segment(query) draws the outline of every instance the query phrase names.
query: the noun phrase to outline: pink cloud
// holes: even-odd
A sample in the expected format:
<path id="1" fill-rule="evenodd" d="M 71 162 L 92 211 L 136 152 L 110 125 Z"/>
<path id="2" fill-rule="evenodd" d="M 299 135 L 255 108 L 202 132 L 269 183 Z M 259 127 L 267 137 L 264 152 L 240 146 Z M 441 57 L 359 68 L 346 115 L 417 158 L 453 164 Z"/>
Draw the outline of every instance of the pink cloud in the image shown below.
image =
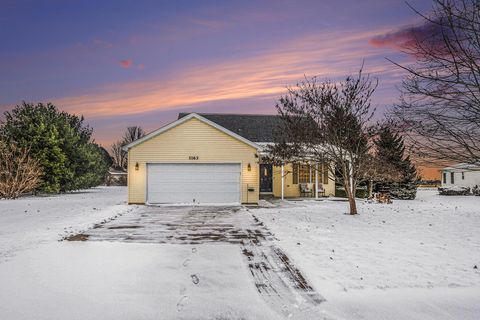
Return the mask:
<path id="1" fill-rule="evenodd" d="M 387 32 L 383 30 L 352 33 L 347 31 L 327 33 L 321 35 L 315 34 L 293 39 L 279 46 L 260 51 L 250 56 L 231 59 L 218 60 L 214 62 L 181 69 L 167 77 L 160 77 L 147 80 L 119 83 L 84 94 L 55 99 L 56 103 L 64 106 L 71 112 L 82 114 L 94 118 L 116 115 L 139 114 L 154 111 L 163 111 L 188 106 L 242 99 L 263 99 L 270 100 L 272 104 L 278 96 L 284 93 L 286 85 L 293 84 L 302 79 L 305 75 L 334 78 L 341 77 L 350 72 L 355 72 L 364 59 L 374 59 L 379 53 L 368 44 L 369 39 Z M 368 68 L 368 72 L 384 75 L 384 84 L 388 81 L 400 82 L 401 72 L 393 68 L 382 57 L 381 62 Z M 134 64 L 130 59 L 127 66 L 141 69 L 141 64 Z M 390 94 L 386 99 L 390 102 Z"/>
<path id="2" fill-rule="evenodd" d="M 126 60 L 122 60 L 119 62 L 121 67 L 124 68 L 128 69 L 128 68 L 132 67 L 133 63 L 134 62 L 130 59 L 124 59 Z"/>
<path id="3" fill-rule="evenodd" d="M 425 42 L 434 47 L 440 47 L 442 42 L 441 33 L 441 27 L 433 22 L 429 22 L 419 25 L 402 27 L 394 31 L 375 36 L 369 40 L 370 45 L 377 48 L 391 48 L 399 50 L 408 50 L 413 48 L 416 42 L 424 43 Z"/>

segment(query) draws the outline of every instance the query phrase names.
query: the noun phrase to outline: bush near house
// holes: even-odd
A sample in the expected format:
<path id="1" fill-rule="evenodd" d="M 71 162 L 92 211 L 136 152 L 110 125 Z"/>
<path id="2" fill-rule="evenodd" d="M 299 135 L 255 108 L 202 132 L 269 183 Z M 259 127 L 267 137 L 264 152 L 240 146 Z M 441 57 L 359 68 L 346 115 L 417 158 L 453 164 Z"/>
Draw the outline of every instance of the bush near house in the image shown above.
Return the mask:
<path id="1" fill-rule="evenodd" d="M 9 144 L 0 139 L 0 198 L 15 198 L 24 193 L 30 192 L 39 186 L 41 180 L 42 170 L 38 161 L 32 158 L 27 148 L 20 148 L 13 144 Z"/>
<path id="2" fill-rule="evenodd" d="M 18 147 L 29 149 L 30 156 L 37 161 L 42 169 L 41 181 L 35 191 L 54 193 L 93 187 L 103 183 L 109 166 L 107 155 L 103 149 L 91 140 L 92 129 L 83 123 L 84 118 L 59 111 L 54 105 L 39 103 L 35 105 L 24 102 L 9 112 L 5 112 L 5 120 L 0 129 L 0 135 L 7 143 L 14 144 Z"/>
<path id="3" fill-rule="evenodd" d="M 439 187 L 438 190 L 440 195 L 455 196 L 461 196 L 470 195 L 471 193 L 471 189 L 468 187 L 454 186 L 450 186 L 448 187 Z"/>
<path id="4" fill-rule="evenodd" d="M 477 185 L 473 187 L 472 190 L 472 194 L 476 196 L 480 196 L 480 186 Z"/>

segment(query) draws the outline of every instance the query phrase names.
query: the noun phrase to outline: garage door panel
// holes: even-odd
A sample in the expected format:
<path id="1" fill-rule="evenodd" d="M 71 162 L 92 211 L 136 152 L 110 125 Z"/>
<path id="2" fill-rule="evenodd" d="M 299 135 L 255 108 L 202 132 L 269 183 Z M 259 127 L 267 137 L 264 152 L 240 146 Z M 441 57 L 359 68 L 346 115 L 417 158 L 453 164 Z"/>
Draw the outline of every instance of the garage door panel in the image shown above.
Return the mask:
<path id="1" fill-rule="evenodd" d="M 160 183 L 155 185 L 151 185 L 150 191 L 155 192 L 164 192 L 171 191 L 176 192 L 187 191 L 195 192 L 199 191 L 208 192 L 220 192 L 224 190 L 231 192 L 238 192 L 238 183 L 229 183 L 223 182 L 219 183 L 215 183 L 209 182 L 211 183 L 187 183 L 183 184 L 177 183 Z"/>
<path id="2" fill-rule="evenodd" d="M 230 192 L 238 194 L 239 190 L 238 189 L 238 185 L 226 184 L 213 185 L 193 184 L 182 186 L 176 185 L 166 186 L 150 187 L 149 192 L 150 195 L 154 193 L 166 193 L 170 192 L 183 193 L 189 192 L 187 193 L 209 192 L 220 193 Z M 203 188 L 206 191 L 202 191 Z"/>
<path id="3" fill-rule="evenodd" d="M 216 164 L 148 164 L 147 177 L 147 202 L 152 203 L 240 203 L 240 176 L 241 175 L 240 164 Z"/>
<path id="4" fill-rule="evenodd" d="M 183 172 L 178 172 L 174 174 L 161 172 L 155 172 L 157 179 L 155 183 L 173 182 L 178 183 L 195 183 L 195 181 L 202 181 L 203 184 L 224 182 L 227 183 L 237 183 L 240 173 L 236 172 L 217 174 L 205 173 Z M 194 182 L 192 179 L 192 176 L 196 178 Z"/>

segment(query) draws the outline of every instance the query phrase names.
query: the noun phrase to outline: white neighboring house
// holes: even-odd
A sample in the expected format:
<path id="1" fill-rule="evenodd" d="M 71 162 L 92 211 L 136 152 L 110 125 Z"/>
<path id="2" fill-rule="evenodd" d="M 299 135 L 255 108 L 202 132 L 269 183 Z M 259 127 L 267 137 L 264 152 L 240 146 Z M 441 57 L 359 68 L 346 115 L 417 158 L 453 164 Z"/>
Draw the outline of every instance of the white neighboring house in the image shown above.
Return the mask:
<path id="1" fill-rule="evenodd" d="M 472 188 L 477 185 L 480 186 L 480 166 L 473 164 L 462 163 L 447 167 L 442 169 L 442 187 L 455 186 L 464 187 L 468 187 Z"/>

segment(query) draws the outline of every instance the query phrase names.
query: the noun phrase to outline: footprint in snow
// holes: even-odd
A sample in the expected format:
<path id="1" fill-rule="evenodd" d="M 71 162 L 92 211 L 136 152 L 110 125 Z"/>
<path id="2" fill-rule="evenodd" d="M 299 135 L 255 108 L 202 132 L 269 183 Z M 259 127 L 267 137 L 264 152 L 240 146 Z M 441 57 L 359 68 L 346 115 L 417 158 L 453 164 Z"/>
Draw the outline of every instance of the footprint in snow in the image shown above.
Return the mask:
<path id="1" fill-rule="evenodd" d="M 177 306 L 176 304 L 177 310 L 178 312 L 182 311 L 186 304 L 189 297 L 186 295 L 182 295 L 177 302 Z"/>
<path id="2" fill-rule="evenodd" d="M 199 279 L 197 275 L 193 274 L 194 275 L 191 275 L 192 282 L 196 285 L 199 283 Z"/>
<path id="3" fill-rule="evenodd" d="M 197 249 L 195 247 L 193 248 L 192 249 L 192 253 L 196 253 Z"/>
<path id="4" fill-rule="evenodd" d="M 189 264 L 191 260 L 191 259 L 188 258 L 186 259 L 182 262 L 182 266 L 185 267 L 187 267 Z"/>

